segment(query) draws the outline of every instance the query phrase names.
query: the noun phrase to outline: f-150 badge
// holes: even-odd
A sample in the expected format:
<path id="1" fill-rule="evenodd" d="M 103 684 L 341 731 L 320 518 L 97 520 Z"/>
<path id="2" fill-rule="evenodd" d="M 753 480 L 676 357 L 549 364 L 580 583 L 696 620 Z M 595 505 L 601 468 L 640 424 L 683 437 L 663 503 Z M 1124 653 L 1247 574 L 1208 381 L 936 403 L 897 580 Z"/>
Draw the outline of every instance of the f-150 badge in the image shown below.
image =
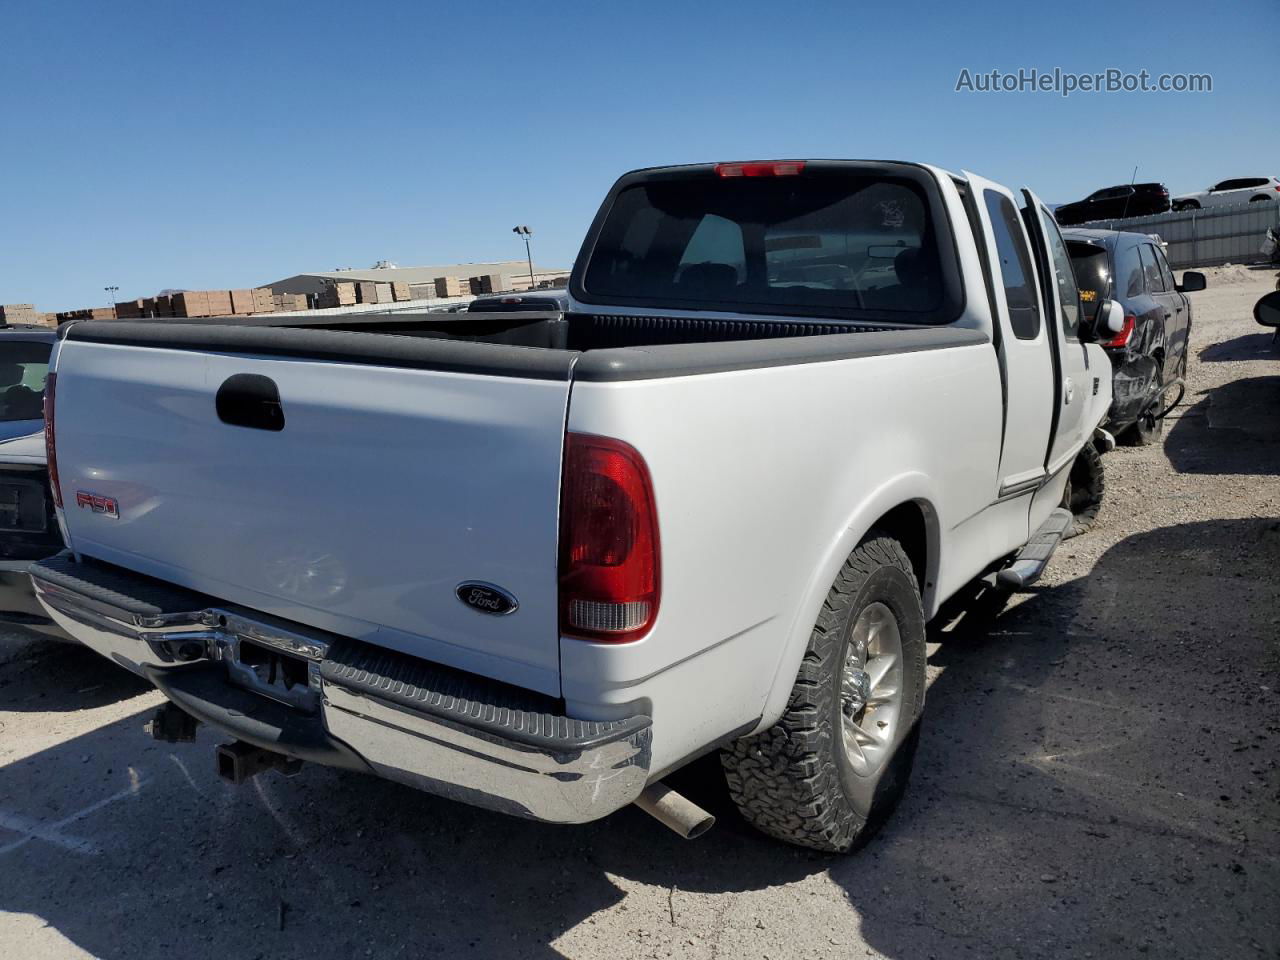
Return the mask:
<path id="1" fill-rule="evenodd" d="M 476 581 L 467 581 L 458 585 L 455 592 L 457 596 L 463 603 L 479 612 L 497 616 L 512 614 L 519 607 L 516 598 L 506 591 L 492 584 Z"/>
<path id="2" fill-rule="evenodd" d="M 92 512 L 116 519 L 119 518 L 118 501 L 114 498 L 106 497 L 85 491 L 77 491 L 76 496 L 77 507 L 90 509 Z"/>

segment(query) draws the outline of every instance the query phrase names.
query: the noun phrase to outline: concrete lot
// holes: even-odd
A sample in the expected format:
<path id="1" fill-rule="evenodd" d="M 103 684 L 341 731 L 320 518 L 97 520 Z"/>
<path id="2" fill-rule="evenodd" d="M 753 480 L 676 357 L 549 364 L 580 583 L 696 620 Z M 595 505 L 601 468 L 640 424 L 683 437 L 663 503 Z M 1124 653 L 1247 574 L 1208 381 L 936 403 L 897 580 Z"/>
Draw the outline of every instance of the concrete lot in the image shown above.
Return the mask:
<path id="1" fill-rule="evenodd" d="M 140 726 L 159 695 L 86 650 L 11 635 L 0 639 L 0 958 L 340 958 L 369 956 L 584 957 L 1275 957 L 1280 956 L 1280 576 L 1280 352 L 1250 319 L 1251 304 L 1273 284 L 1273 273 L 1233 268 L 1210 271 L 1210 289 L 1196 296 L 1188 397 L 1157 447 L 1120 449 L 1107 457 L 1109 499 L 1096 530 L 1063 546 L 1040 587 L 992 620 L 937 631 L 924 739 L 912 788 L 893 821 L 862 854 L 839 860 L 795 850 L 754 835 L 733 817 L 711 761 L 684 775 L 687 791 L 722 816 L 720 825 L 700 842 L 683 842 L 638 811 L 582 828 L 552 828 L 481 812 L 375 780 L 312 767 L 290 780 L 271 774 L 236 789 L 214 777 L 211 732 L 194 745 L 171 747 L 146 740 Z"/>

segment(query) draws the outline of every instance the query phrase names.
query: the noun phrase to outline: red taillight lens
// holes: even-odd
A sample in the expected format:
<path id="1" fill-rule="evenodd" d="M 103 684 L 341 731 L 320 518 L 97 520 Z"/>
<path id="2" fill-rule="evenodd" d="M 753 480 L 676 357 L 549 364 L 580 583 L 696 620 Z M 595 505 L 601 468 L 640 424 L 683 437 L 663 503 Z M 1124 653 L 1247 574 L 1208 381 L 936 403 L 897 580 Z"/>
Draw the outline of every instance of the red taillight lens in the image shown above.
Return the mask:
<path id="1" fill-rule="evenodd" d="M 595 641 L 618 642 L 635 640 L 647 633 L 656 618 L 660 595 L 659 535 L 652 484 L 646 464 L 636 449 L 621 441 L 595 435 L 567 433 L 560 524 L 559 579 L 561 633 Z"/>
<path id="2" fill-rule="evenodd" d="M 743 177 L 770 177 L 799 175 L 804 169 L 806 162 L 788 161 L 779 162 L 733 163 L 723 163 L 715 165 L 715 171 L 718 176 L 726 178 Z"/>
<path id="3" fill-rule="evenodd" d="M 60 488 L 56 458 L 55 411 L 56 374 L 51 372 L 47 377 L 44 393 L 43 404 L 47 466 L 50 480 L 51 493 L 55 507 L 61 508 L 63 503 Z"/>
<path id="4" fill-rule="evenodd" d="M 1128 343 L 1136 327 L 1136 316 L 1132 315 L 1126 315 L 1124 319 L 1124 324 L 1121 332 L 1111 339 L 1102 341 L 1099 344 L 1104 347 L 1123 347 Z"/>

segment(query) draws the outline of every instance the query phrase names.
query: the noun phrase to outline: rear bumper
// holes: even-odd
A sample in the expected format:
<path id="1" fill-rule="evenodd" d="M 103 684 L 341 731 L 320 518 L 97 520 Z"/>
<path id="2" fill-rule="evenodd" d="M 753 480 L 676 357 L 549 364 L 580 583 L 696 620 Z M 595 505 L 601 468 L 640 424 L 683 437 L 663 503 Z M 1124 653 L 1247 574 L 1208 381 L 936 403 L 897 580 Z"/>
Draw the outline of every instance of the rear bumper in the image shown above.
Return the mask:
<path id="1" fill-rule="evenodd" d="M 334 636 L 235 607 L 118 568 L 61 554 L 30 567 L 38 599 L 58 625 L 97 652 L 153 682 L 169 699 L 200 720 L 246 742 L 304 760 L 363 771 L 470 804 L 548 822 L 579 823 L 598 819 L 632 802 L 645 787 L 651 762 L 651 722 L 647 715 L 606 722 L 583 721 L 564 716 L 556 700 L 348 638 Z M 283 669 L 254 669 L 264 654 L 290 662 L 295 680 L 290 688 L 279 684 Z"/>

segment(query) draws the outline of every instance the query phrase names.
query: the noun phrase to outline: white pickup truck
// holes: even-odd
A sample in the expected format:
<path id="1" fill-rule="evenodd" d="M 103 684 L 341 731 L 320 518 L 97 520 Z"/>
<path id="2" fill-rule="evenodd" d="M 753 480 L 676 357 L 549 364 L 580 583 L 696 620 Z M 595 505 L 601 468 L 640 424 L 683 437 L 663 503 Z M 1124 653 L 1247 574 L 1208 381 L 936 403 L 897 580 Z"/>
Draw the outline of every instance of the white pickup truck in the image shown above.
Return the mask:
<path id="1" fill-rule="evenodd" d="M 69 551 L 31 568 L 40 600 L 60 626 L 119 665 L 148 677 L 170 700 L 150 726 L 161 739 L 192 739 L 197 721 L 231 735 L 217 762 L 229 780 L 312 761 L 360 770 L 499 811 L 562 823 L 590 822 L 635 801 L 687 835 L 702 831 L 710 819 L 659 781 L 692 759 L 720 749 L 731 794 L 748 820 L 775 838 L 841 852 L 867 836 L 899 796 L 912 762 L 925 691 L 925 625 L 942 602 L 979 577 L 1013 589 L 1036 578 L 1072 518 L 1062 506 L 1075 463 L 1095 462 L 1095 431 L 1111 404 L 1110 366 L 1081 317 L 1071 263 L 1052 215 L 1034 196 L 970 175 L 900 162 L 790 161 L 683 166 L 630 172 L 607 195 L 575 265 L 565 311 L 337 320 L 346 330 L 234 324 L 76 323 L 56 346 L 46 412 L 51 476 Z"/>

